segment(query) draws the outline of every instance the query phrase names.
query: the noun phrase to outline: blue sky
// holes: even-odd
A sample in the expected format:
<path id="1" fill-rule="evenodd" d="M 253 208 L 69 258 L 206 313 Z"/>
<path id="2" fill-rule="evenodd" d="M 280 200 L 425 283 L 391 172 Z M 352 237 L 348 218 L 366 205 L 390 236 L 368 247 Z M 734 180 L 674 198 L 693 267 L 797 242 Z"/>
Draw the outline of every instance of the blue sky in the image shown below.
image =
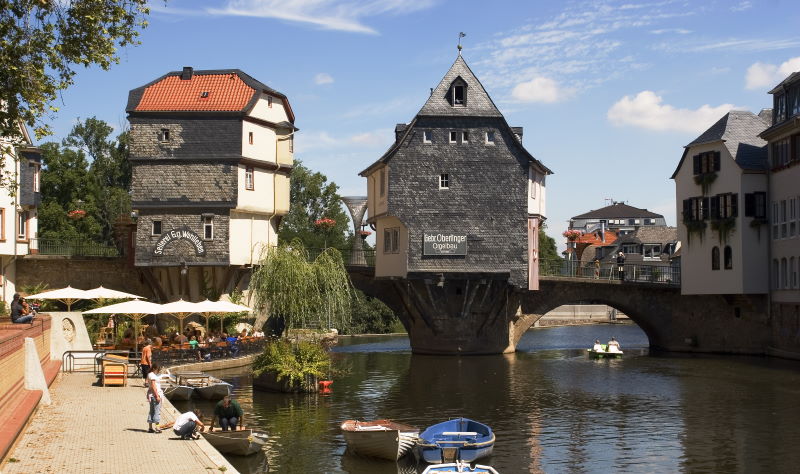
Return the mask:
<path id="1" fill-rule="evenodd" d="M 664 214 L 669 225 L 675 225 L 674 183 L 670 179 L 685 145 L 732 108 L 755 111 L 772 106 L 768 90 L 793 71 L 800 70 L 800 2 L 793 0 L 710 1 L 599 1 L 297 0 L 171 0 L 167 4 L 154 0 L 149 27 L 141 34 L 142 45 L 120 51 L 121 63 L 107 72 L 95 68 L 79 71 L 75 85 L 62 94 L 59 113 L 51 123 L 57 140 L 63 138 L 77 118 L 96 116 L 119 128 L 126 126 L 125 107 L 128 91 L 185 65 L 197 69 L 238 68 L 288 96 L 297 118 L 296 157 L 338 184 L 343 195 L 366 195 L 366 182 L 356 174 L 378 158 L 392 142 L 394 124 L 410 121 L 455 59 L 458 31 L 465 32 L 463 55 L 512 126 L 523 126 L 525 147 L 556 173 L 548 179 L 548 232 L 560 242 L 569 217 L 604 206 L 609 198 Z"/>

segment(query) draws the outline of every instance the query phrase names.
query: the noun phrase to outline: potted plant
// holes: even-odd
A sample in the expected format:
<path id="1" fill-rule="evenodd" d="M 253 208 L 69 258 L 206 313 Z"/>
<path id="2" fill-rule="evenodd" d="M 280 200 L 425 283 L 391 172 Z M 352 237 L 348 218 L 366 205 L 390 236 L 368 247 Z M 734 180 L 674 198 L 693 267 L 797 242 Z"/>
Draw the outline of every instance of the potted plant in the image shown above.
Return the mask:
<path id="1" fill-rule="evenodd" d="M 253 364 L 253 385 L 258 388 L 273 391 L 292 393 L 316 391 L 320 380 L 330 372 L 330 355 L 322 345 L 313 341 L 298 341 L 280 340 L 268 344 L 263 353 L 256 358 Z"/>
<path id="2" fill-rule="evenodd" d="M 577 240 L 582 234 L 583 233 L 579 231 L 574 229 L 569 229 L 565 231 L 564 231 L 562 235 L 570 242 L 573 242 Z"/>

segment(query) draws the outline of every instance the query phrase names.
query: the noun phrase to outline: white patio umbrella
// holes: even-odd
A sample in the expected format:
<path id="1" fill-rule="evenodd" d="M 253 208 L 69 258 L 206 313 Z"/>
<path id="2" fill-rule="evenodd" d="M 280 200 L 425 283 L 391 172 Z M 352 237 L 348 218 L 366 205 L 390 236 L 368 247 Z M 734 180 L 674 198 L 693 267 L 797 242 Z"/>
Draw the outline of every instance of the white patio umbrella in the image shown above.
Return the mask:
<path id="1" fill-rule="evenodd" d="M 177 301 L 161 305 L 162 313 L 173 314 L 179 321 L 180 329 L 180 333 L 183 334 L 183 320 L 192 314 L 201 312 L 197 303 L 190 302 L 180 299 Z"/>
<path id="2" fill-rule="evenodd" d="M 163 305 L 141 300 L 131 300 L 128 301 L 86 311 L 84 314 L 123 314 L 131 317 L 134 321 L 134 337 L 136 350 L 138 351 L 138 329 L 139 321 L 145 316 L 151 314 L 158 314 L 163 312 Z"/>
<path id="3" fill-rule="evenodd" d="M 206 328 L 208 324 L 211 314 L 220 313 L 221 324 L 221 328 L 220 332 L 223 332 L 224 317 L 221 313 L 251 312 L 252 308 L 227 301 L 211 301 L 207 299 L 202 302 L 196 303 L 200 309 L 196 311 L 199 312 L 206 318 Z"/>
<path id="4" fill-rule="evenodd" d="M 143 297 L 137 295 L 99 286 L 100 287 L 88 290 L 85 290 L 86 297 L 93 300 L 104 299 L 142 299 Z"/>
<path id="5" fill-rule="evenodd" d="M 92 299 L 87 295 L 87 291 L 68 286 L 68 287 L 59 289 L 51 290 L 36 294 L 27 296 L 26 299 L 50 299 L 59 301 L 66 305 L 68 311 L 71 311 L 71 305 L 82 299 Z"/>

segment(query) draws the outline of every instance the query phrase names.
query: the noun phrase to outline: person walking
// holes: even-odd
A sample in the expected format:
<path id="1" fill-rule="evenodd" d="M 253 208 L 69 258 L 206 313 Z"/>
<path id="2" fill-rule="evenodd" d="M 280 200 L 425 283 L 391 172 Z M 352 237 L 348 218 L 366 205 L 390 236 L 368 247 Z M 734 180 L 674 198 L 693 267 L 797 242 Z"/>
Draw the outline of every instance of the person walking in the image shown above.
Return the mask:
<path id="1" fill-rule="evenodd" d="M 619 280 L 624 280 L 625 272 L 624 263 L 625 265 L 625 256 L 623 252 L 621 251 L 620 250 L 616 258 L 617 267 L 618 275 Z"/>
<path id="2" fill-rule="evenodd" d="M 600 278 L 600 268 L 601 264 L 599 259 L 596 258 L 594 261 L 594 279 L 596 279 L 596 280 Z"/>
<path id="3" fill-rule="evenodd" d="M 226 395 L 220 402 L 218 402 L 214 410 L 214 416 L 211 422 L 209 431 L 213 430 L 214 424 L 214 420 L 218 418 L 223 431 L 228 431 L 229 427 L 232 431 L 236 431 L 237 425 L 242 426 L 243 424 L 243 410 L 237 401 L 231 399 L 230 395 Z"/>
<path id="4" fill-rule="evenodd" d="M 163 393 L 158 375 L 160 371 L 160 367 L 158 363 L 152 363 L 147 378 L 148 385 L 147 396 L 149 404 L 149 412 L 147 420 L 149 433 L 162 433 L 158 426 L 160 422 L 161 407 L 164 394 Z"/>

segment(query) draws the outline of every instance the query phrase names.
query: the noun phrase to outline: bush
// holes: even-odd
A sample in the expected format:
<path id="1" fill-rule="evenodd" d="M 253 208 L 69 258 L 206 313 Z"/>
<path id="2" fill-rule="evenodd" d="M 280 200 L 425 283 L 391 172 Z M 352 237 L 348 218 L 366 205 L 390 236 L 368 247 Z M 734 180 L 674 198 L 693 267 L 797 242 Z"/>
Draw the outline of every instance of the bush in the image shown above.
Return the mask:
<path id="1" fill-rule="evenodd" d="M 378 299 L 366 296 L 363 292 L 355 289 L 351 302 L 351 323 L 349 328 L 345 328 L 343 333 L 350 334 L 382 334 L 396 332 L 405 332 L 405 330 L 400 322 L 391 309 Z"/>
<path id="2" fill-rule="evenodd" d="M 283 340 L 270 343 L 265 348 L 264 352 L 257 357 L 253 364 L 253 373 L 256 377 L 265 372 L 270 372 L 276 375 L 278 380 L 288 380 L 290 385 L 302 385 L 310 377 L 325 377 L 330 370 L 331 362 L 329 353 L 317 342 L 300 341 L 293 343 L 289 341 Z"/>

